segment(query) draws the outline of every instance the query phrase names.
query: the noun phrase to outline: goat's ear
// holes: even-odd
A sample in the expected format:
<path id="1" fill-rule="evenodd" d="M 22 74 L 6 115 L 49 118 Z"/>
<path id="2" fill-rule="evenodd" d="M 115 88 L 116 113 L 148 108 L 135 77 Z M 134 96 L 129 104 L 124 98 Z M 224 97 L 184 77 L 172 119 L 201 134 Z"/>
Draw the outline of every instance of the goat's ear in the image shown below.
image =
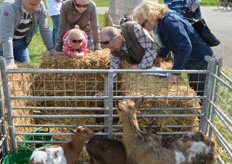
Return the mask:
<path id="1" fill-rule="evenodd" d="M 135 108 L 139 108 L 143 103 L 144 99 L 142 96 L 135 104 Z"/>

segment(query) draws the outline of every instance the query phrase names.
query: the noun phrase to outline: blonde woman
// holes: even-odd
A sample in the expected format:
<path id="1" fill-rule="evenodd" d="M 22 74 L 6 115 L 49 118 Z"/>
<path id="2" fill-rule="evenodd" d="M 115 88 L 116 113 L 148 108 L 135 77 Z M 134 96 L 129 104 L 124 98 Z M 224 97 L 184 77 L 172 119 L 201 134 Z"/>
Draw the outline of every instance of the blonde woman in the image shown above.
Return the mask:
<path id="1" fill-rule="evenodd" d="M 156 60 L 156 63 L 159 64 L 162 59 L 166 57 L 169 51 L 174 52 L 174 61 L 172 69 L 177 70 L 187 69 L 188 70 L 203 70 L 207 69 L 207 63 L 204 56 L 209 56 L 214 57 L 214 54 L 211 48 L 208 46 L 194 29 L 188 21 L 183 19 L 180 15 L 173 11 L 168 9 L 168 7 L 164 4 L 160 4 L 154 1 L 149 0 L 145 0 L 140 3 L 133 11 L 133 16 L 138 22 L 142 26 L 149 31 L 153 31 L 156 41 L 160 48 L 159 54 Z M 204 90 L 206 77 L 202 74 L 189 74 L 189 81 L 190 85 L 200 96 L 204 95 Z M 176 82 L 177 74 L 173 74 L 168 77 L 169 82 Z"/>

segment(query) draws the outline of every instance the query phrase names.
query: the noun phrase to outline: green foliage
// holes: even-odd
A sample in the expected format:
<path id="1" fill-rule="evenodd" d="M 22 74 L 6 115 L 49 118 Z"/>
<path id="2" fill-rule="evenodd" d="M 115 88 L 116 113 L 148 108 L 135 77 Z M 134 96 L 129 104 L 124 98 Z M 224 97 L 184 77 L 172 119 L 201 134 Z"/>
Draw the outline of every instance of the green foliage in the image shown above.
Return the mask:
<path id="1" fill-rule="evenodd" d="M 32 41 L 29 45 L 28 50 L 29 48 L 30 60 L 31 60 L 30 64 L 35 67 L 38 67 L 41 62 L 42 57 L 43 56 L 41 55 L 47 51 L 45 46 L 39 33 L 38 31 L 38 33 L 34 35 Z"/>
<path id="2" fill-rule="evenodd" d="M 110 0 L 93 0 L 91 1 L 95 2 L 98 7 L 108 7 L 109 5 Z"/>
<path id="3" fill-rule="evenodd" d="M 219 0 L 202 0 L 201 3 L 202 6 L 216 6 Z"/>
<path id="4" fill-rule="evenodd" d="M 104 26 L 104 15 L 100 14 L 98 14 L 99 24 L 101 30 Z"/>

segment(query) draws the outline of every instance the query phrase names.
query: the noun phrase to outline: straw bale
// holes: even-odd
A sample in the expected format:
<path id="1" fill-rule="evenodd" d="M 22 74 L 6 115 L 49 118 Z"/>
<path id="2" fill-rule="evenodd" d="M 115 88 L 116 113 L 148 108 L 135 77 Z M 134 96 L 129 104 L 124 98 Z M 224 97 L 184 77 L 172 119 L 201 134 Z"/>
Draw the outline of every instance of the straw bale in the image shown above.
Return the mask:
<path id="1" fill-rule="evenodd" d="M 197 96 L 194 90 L 190 88 L 188 82 L 180 76 L 177 80 L 177 83 L 173 84 L 174 83 L 168 83 L 166 77 L 152 76 L 145 74 L 120 74 L 122 81 L 119 81 L 121 87 L 120 90 L 123 95 L 128 96 L 176 96 L 174 97 L 183 96 Z M 159 98 L 154 100 L 146 99 L 144 103 L 144 108 L 168 108 L 164 110 L 140 110 L 140 114 L 198 114 L 200 105 L 197 99 L 163 99 Z M 155 131 L 163 131 L 167 132 L 176 131 L 199 130 L 196 128 L 187 127 L 181 128 L 170 128 L 166 125 L 191 125 L 193 124 L 198 125 L 199 121 L 197 117 L 165 117 L 147 118 L 143 118 L 139 118 L 140 126 L 145 129 L 152 124 L 154 125 L 158 125 L 158 128 L 155 129 Z M 171 68 L 173 63 L 169 62 L 164 62 L 160 65 L 164 69 Z M 195 107 L 198 109 L 184 110 L 173 110 L 179 107 L 184 107 L 188 108 L 191 107 Z M 130 68 L 131 64 L 122 61 L 121 66 L 123 68 Z"/>
<path id="2" fill-rule="evenodd" d="M 104 90 L 104 74 L 99 73 L 95 74 L 91 73 L 53 73 L 51 74 L 37 74 L 34 76 L 30 87 L 31 95 L 36 96 L 92 96 L 98 91 Z M 65 56 L 50 56 L 46 54 L 43 57 L 42 63 L 40 64 L 40 68 L 47 69 L 47 68 L 52 69 L 109 69 L 110 56 L 109 55 L 109 49 L 103 49 L 101 54 L 89 51 L 87 56 L 81 59 L 70 58 Z M 96 100 L 89 101 L 85 100 L 71 100 L 65 99 L 67 100 L 43 101 L 30 101 L 29 104 L 33 106 L 48 107 L 64 107 L 63 110 L 40 110 L 38 114 L 54 115 L 57 114 L 67 115 L 82 114 L 95 114 L 95 111 L 83 110 L 78 111 L 74 110 L 70 110 L 64 109 L 67 107 L 96 107 L 97 105 Z M 37 119 L 36 122 L 39 123 L 50 123 L 61 124 L 65 123 L 70 124 L 94 124 L 96 119 L 90 118 L 71 118 L 69 119 Z"/>
<path id="3" fill-rule="evenodd" d="M 102 53 L 97 53 L 92 51 L 88 51 L 88 55 L 86 57 L 79 59 L 74 58 L 70 58 L 66 56 L 52 56 L 45 54 L 44 55 L 41 63 L 39 67 L 41 68 L 48 69 L 46 68 L 55 69 L 109 69 L 110 56 L 109 55 L 109 49 L 102 49 Z"/>
<path id="4" fill-rule="evenodd" d="M 92 74 L 82 73 L 76 74 L 68 73 L 62 74 L 60 73 L 56 74 L 37 74 L 32 78 L 32 82 L 30 86 L 31 95 L 36 96 L 93 96 L 98 91 L 104 90 L 104 74 Z M 179 76 L 178 83 L 174 84 L 167 83 L 167 79 L 162 77 L 143 75 L 137 76 L 137 74 L 118 74 L 117 90 L 117 95 L 140 96 L 194 96 L 195 92 L 191 89 L 186 81 Z M 69 58 L 65 56 L 52 56 L 44 55 L 40 68 L 63 69 L 109 69 L 110 58 L 108 49 L 104 49 L 102 54 L 98 54 L 90 51 L 86 57 L 81 59 Z M 37 110 L 38 114 L 51 115 L 59 114 L 60 115 L 91 114 L 95 114 L 95 111 L 82 109 L 78 111 L 76 110 L 67 110 L 66 107 L 96 107 L 98 103 L 96 100 L 68 100 L 60 100 L 50 101 L 46 100 L 42 101 L 34 101 L 29 105 L 40 107 L 65 107 L 61 110 Z M 179 124 L 186 125 L 198 123 L 198 119 L 196 117 L 192 118 L 187 118 L 168 117 L 164 118 L 140 118 L 141 126 L 146 127 L 152 123 L 159 126 L 158 131 L 189 130 L 188 128 L 179 129 L 177 128 L 173 129 L 166 126 L 170 124 L 174 125 Z M 181 99 L 157 99 L 153 100 L 145 100 L 144 108 L 151 107 L 173 108 L 180 107 L 198 107 L 199 105 L 198 101 L 194 99 L 189 100 Z M 44 119 L 36 119 L 36 123 L 67 124 L 83 124 L 92 125 L 96 123 L 94 118 L 81 118 L 53 119 Z M 151 113 L 167 114 L 194 113 L 199 112 L 196 110 L 184 110 L 180 111 L 176 110 L 160 110 L 152 111 L 142 110 L 142 114 Z M 161 67 L 165 69 L 169 69 L 173 66 L 171 62 L 162 62 Z M 123 60 L 121 67 L 123 69 L 132 66 Z"/>

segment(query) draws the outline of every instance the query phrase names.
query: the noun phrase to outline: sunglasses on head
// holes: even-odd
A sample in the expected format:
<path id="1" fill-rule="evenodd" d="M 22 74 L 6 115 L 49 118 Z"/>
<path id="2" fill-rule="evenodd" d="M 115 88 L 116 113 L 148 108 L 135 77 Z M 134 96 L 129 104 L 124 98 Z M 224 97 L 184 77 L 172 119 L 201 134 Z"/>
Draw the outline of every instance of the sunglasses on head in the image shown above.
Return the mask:
<path id="1" fill-rule="evenodd" d="M 80 5 L 82 4 L 74 3 L 77 8 L 87 8 L 88 6 L 88 4 Z"/>
<path id="2" fill-rule="evenodd" d="M 145 27 L 146 22 L 147 24 L 148 19 L 147 19 L 139 25 L 143 26 L 141 27 Z"/>
<path id="3" fill-rule="evenodd" d="M 100 41 L 101 44 L 108 44 L 118 36 L 116 35 L 114 35 L 113 38 L 108 41 Z"/>
<path id="4" fill-rule="evenodd" d="M 75 43 L 82 43 L 83 41 L 83 39 L 77 39 L 79 40 L 73 39 L 72 42 Z"/>

